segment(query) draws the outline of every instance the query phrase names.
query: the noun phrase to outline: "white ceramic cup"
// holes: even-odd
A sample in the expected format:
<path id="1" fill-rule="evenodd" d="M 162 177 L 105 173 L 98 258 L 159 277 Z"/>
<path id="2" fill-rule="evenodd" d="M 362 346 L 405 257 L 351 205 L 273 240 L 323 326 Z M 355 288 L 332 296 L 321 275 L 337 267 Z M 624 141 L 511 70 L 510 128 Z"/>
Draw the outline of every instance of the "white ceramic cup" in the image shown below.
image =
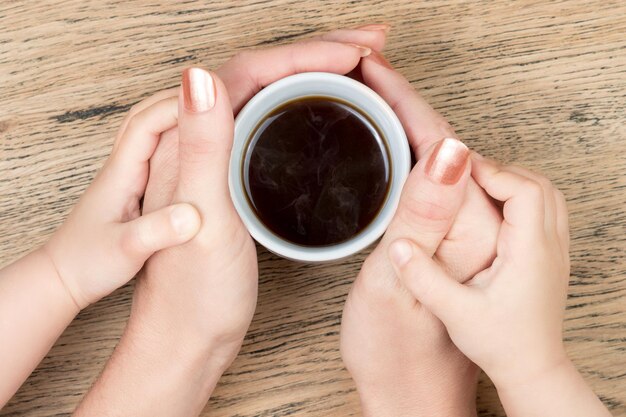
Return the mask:
<path id="1" fill-rule="evenodd" d="M 402 188 L 411 167 L 411 158 L 407 138 L 400 122 L 395 114 L 386 102 L 370 88 L 348 77 L 329 73 L 311 72 L 289 76 L 269 85 L 252 98 L 239 113 L 235 121 L 234 142 L 230 160 L 229 179 L 230 192 L 235 207 L 244 224 L 253 238 L 273 253 L 289 259 L 307 262 L 317 262 L 337 260 L 358 252 L 376 241 L 385 231 L 397 208 Z M 377 216 L 367 227 L 345 242 L 327 246 L 303 246 L 289 242 L 268 229 L 257 216 L 247 197 L 242 174 L 242 168 L 246 155 L 249 139 L 261 121 L 275 109 L 286 102 L 308 96 L 323 96 L 340 99 L 351 104 L 369 117 L 380 130 L 388 147 L 391 170 L 391 181 L 385 201 Z"/>

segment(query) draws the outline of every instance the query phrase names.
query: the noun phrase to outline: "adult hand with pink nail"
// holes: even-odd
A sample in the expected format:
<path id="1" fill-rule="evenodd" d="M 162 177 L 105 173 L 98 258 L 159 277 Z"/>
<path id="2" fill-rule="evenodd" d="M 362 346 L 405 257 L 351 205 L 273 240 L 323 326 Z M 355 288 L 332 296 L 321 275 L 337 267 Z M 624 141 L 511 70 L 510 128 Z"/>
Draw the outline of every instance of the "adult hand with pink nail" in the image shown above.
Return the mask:
<path id="1" fill-rule="evenodd" d="M 410 412 L 417 409 L 437 416 L 453 409 L 470 411 L 476 386 L 476 368 L 451 342 L 440 322 L 427 312 L 417 321 L 412 314 L 419 308 L 398 282 L 386 256 L 387 239 L 369 258 L 352 291 L 347 303 L 342 326 L 342 350 L 344 359 L 355 380 L 365 404 L 383 413 Z M 400 116 L 418 158 L 424 158 L 427 148 L 436 141 L 453 134 L 447 123 L 419 97 L 399 74 L 379 65 L 373 60 L 382 49 L 388 29 L 387 25 L 369 25 L 365 28 L 334 31 L 309 40 L 269 49 L 242 52 L 216 70 L 228 87 L 235 114 L 258 90 L 272 82 L 297 72 L 324 71 L 345 74 L 355 69 L 359 63 L 364 80 L 389 102 Z M 462 227 L 452 226 L 463 245 L 459 254 L 455 241 L 445 238 L 441 248 L 450 248 L 448 258 L 459 269 L 463 267 L 464 255 L 471 252 L 476 255 L 468 259 L 471 271 L 484 265 L 493 255 L 499 215 L 488 199 L 469 182 L 468 202 L 461 205 L 471 207 Z M 151 165 L 153 175 L 148 186 L 148 194 L 170 196 L 177 177 L 178 132 L 173 130 L 164 134 Z M 403 210 L 410 213 L 423 211 L 428 205 L 419 206 L 419 201 L 411 202 L 421 193 L 414 181 L 409 180 L 416 192 L 407 194 L 402 203 Z M 410 221 L 408 226 L 401 226 L 403 220 L 396 220 L 394 228 L 403 230 L 420 221 Z M 440 222 L 440 237 L 445 236 L 450 223 Z M 397 219 L 410 218 L 408 214 L 398 214 Z M 471 216 L 477 213 L 480 217 L 472 223 Z M 389 340 L 397 341 L 390 350 Z M 353 328 L 352 336 L 345 336 Z M 370 369 L 360 374 L 359 369 Z M 409 230 L 416 232 L 419 226 Z M 356 44 L 369 49 L 357 48 Z"/>
<path id="2" fill-rule="evenodd" d="M 184 203 L 192 205 L 200 212 L 201 226 L 196 236 L 184 245 L 157 253 L 147 263 L 143 273 L 137 281 L 129 323 L 117 349 L 107 365 L 101 377 L 76 411 L 76 415 L 122 414 L 127 415 L 195 415 L 200 412 L 221 375 L 237 354 L 255 309 L 257 292 L 257 268 L 255 246 L 232 206 L 228 188 L 228 166 L 234 126 L 232 109 L 226 88 L 217 76 L 200 68 L 189 68 L 183 72 L 180 99 L 171 102 L 169 112 L 178 116 L 178 174 L 172 195 L 167 197 L 166 205 Z M 152 195 L 149 189 L 144 198 L 144 212 L 149 213 L 158 209 L 160 195 Z"/>
<path id="3" fill-rule="evenodd" d="M 182 89 L 172 89 L 157 94 L 153 101 L 181 94 L 192 107 L 180 105 L 178 127 L 163 133 L 157 150 L 150 162 L 150 177 L 144 201 L 144 212 L 148 213 L 176 201 L 191 203 L 201 212 L 202 227 L 197 237 L 179 250 L 163 251 L 149 260 L 136 285 L 130 321 L 119 345 L 100 378 L 77 411 L 77 415 L 110 412 L 137 415 L 194 415 L 199 413 L 218 379 L 237 353 L 254 312 L 257 286 L 256 253 L 251 239 L 232 206 L 228 191 L 228 162 L 232 141 L 233 115 L 257 92 L 267 84 L 296 72 L 315 71 L 346 73 L 355 68 L 363 57 L 384 45 L 386 25 L 375 25 L 364 28 L 335 31 L 304 42 L 238 54 L 209 76 L 197 68 L 186 74 L 215 81 L 214 104 L 199 87 L 204 83 L 187 83 L 195 77 L 183 78 Z M 199 96 L 206 105 L 198 106 L 192 103 Z M 142 402 L 129 402 L 134 398 L 144 398 Z M 152 367 L 157 362 L 168 366 Z"/>
<path id="4" fill-rule="evenodd" d="M 404 287 L 426 309 L 442 320 L 455 344 L 490 376 L 495 385 L 508 416 L 552 416 L 609 417 L 609 412 L 589 388 L 566 355 L 562 340 L 562 325 L 570 270 L 568 216 L 564 197 L 546 178 L 520 167 L 502 166 L 476 155 L 473 159 L 472 176 L 489 195 L 503 203 L 503 219 L 497 240 L 497 257 L 488 267 L 474 275 L 465 285 L 458 282 L 433 254 L 431 250 L 410 239 L 399 239 L 389 246 L 389 255 Z"/>
<path id="5" fill-rule="evenodd" d="M 501 220 L 500 212 L 483 190 L 469 176 L 461 176 L 455 184 L 437 181 L 428 175 L 429 158 L 447 148 L 450 154 L 460 143 L 453 140 L 455 133 L 447 121 L 428 104 L 412 87 L 379 53 L 375 52 L 362 60 L 361 69 L 363 81 L 387 101 L 401 120 L 418 163 L 406 182 L 397 212 L 382 240 L 366 260 L 349 294 L 343 313 L 341 336 L 342 357 L 357 386 L 365 415 L 388 416 L 423 415 L 473 415 L 478 369 L 453 344 L 439 319 L 417 302 L 398 279 L 387 256 L 388 244 L 400 237 L 410 237 L 441 263 L 455 279 L 463 282 L 490 263 L 495 255 L 495 243 Z"/>
<path id="6" fill-rule="evenodd" d="M 386 244 L 368 260 L 368 265 L 378 266 L 382 283 L 379 287 L 375 275 L 362 272 L 352 292 L 345 310 L 360 310 L 364 315 L 353 315 L 353 326 L 347 325 L 350 321 L 349 314 L 344 316 L 342 348 L 346 362 L 355 379 L 361 393 L 373 407 L 386 408 L 389 413 L 399 409 L 391 406 L 393 401 L 407 411 L 415 407 L 430 411 L 435 416 L 452 409 L 467 409 L 472 402 L 477 370 L 453 345 L 440 322 L 431 315 L 425 314 L 422 319 L 414 319 L 415 303 L 398 284 L 385 254 Z M 384 25 L 370 25 L 364 28 L 334 31 L 309 40 L 274 48 L 243 52 L 227 62 L 216 71 L 223 79 L 228 89 L 235 114 L 258 90 L 272 82 L 297 72 L 324 71 L 342 74 L 350 72 L 362 63 L 361 68 L 367 83 L 392 104 L 399 74 L 392 71 L 394 77 L 379 73 L 375 63 L 362 56 L 371 52 L 374 57 L 383 47 L 388 26 Z M 166 204 L 173 191 L 178 175 L 178 130 L 165 132 L 151 164 L 151 175 L 147 195 L 159 200 L 158 206 Z M 416 114 L 406 111 L 399 112 L 415 151 L 420 142 L 418 157 L 422 158 L 430 144 L 450 134 L 449 125 L 420 99 L 417 108 L 413 99 L 406 101 Z M 345 330 L 354 327 L 358 336 L 351 339 L 355 347 L 363 346 L 363 356 L 347 355 Z M 488 239 L 497 232 L 489 227 L 482 227 L 485 236 L 483 260 L 478 259 L 479 265 L 483 265 L 493 253 L 493 241 Z M 488 200 L 479 194 L 478 203 L 471 205 L 482 215 L 499 216 Z M 370 367 L 371 374 L 361 378 L 355 369 Z M 410 96 L 414 94 L 406 82 L 398 93 Z M 373 288 L 367 297 L 351 296 L 360 293 L 363 287 Z M 368 385 L 390 388 L 386 390 L 366 390 L 361 388 Z M 388 349 L 390 340 L 398 340 L 395 349 Z M 456 253 L 452 260 L 462 259 L 463 254 Z M 416 131 L 415 126 L 417 122 L 425 127 Z M 396 221 L 398 231 L 406 228 Z M 386 395 L 395 388 L 396 396 Z M 142 289 L 140 285 L 137 289 L 138 296 Z M 429 141 L 422 140 L 426 135 Z"/>

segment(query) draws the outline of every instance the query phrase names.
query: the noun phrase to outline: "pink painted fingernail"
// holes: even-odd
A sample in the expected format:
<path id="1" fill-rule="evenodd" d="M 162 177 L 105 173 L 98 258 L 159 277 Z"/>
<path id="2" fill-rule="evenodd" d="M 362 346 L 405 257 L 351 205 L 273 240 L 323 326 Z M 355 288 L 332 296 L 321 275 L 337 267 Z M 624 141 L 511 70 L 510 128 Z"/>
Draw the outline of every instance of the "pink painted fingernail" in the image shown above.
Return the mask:
<path id="1" fill-rule="evenodd" d="M 447 185 L 456 184 L 464 173 L 470 153 L 468 148 L 461 141 L 451 138 L 445 138 L 437 144 L 426 164 L 425 171 L 428 176 L 435 182 Z"/>
<path id="2" fill-rule="evenodd" d="M 185 109 L 191 112 L 202 112 L 207 111 L 213 108 L 215 104 L 215 86 L 214 81 L 209 72 L 201 68 L 195 67 L 184 69 L 182 76 L 182 89 Z"/>
<path id="3" fill-rule="evenodd" d="M 361 57 L 366 57 L 370 55 L 372 51 L 370 48 L 359 45 L 353 43 L 349 43 L 346 45 L 349 45 L 358 49 Z"/>
<path id="4" fill-rule="evenodd" d="M 376 31 L 383 31 L 386 33 L 388 33 L 391 27 L 389 24 L 370 24 L 362 26 L 356 28 L 357 30 Z"/>

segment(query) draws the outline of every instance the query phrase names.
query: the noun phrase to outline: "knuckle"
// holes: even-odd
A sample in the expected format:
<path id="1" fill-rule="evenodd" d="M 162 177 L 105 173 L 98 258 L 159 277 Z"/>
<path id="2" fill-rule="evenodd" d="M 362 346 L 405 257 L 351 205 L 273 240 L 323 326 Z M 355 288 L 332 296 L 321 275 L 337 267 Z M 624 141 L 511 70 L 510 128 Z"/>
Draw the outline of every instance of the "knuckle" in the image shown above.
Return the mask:
<path id="1" fill-rule="evenodd" d="M 428 304 L 428 300 L 432 299 L 432 294 L 435 284 L 434 280 L 432 276 L 428 274 L 421 274 L 418 272 L 412 275 L 418 275 L 416 276 L 412 276 L 411 282 L 413 288 L 416 293 L 414 295 L 418 297 L 422 302 Z"/>
<path id="2" fill-rule="evenodd" d="M 202 136 L 195 136 L 180 142 L 179 146 L 180 148 L 180 158 L 182 162 L 200 162 L 206 160 L 207 157 L 213 155 L 229 154 L 231 149 L 231 144 L 229 143 L 215 141 Z"/>
<path id="3" fill-rule="evenodd" d="M 432 225 L 435 229 L 439 226 L 444 226 L 448 222 L 452 215 L 452 208 L 433 198 L 433 196 L 427 196 L 422 192 L 418 192 L 405 195 L 398 212 L 404 222 L 409 224 L 414 223 L 421 223 L 426 222 Z"/>
<path id="4" fill-rule="evenodd" d="M 456 137 L 456 133 L 454 129 L 451 125 L 446 119 L 441 116 L 440 116 L 437 121 L 439 128 L 444 136 L 447 137 Z"/>
<path id="5" fill-rule="evenodd" d="M 453 128 L 447 120 L 436 111 L 432 110 L 431 114 L 430 114 L 427 128 L 417 129 L 413 134 L 413 136 L 418 143 L 423 144 L 434 144 L 446 137 L 456 138 L 457 136 Z M 404 101 L 407 101 L 407 104 L 414 99 L 417 94 L 413 90 L 411 86 L 407 86 L 407 91 L 412 92 L 398 101 L 397 105 L 402 106 Z"/>
<path id="6" fill-rule="evenodd" d="M 525 179 L 522 184 L 522 189 L 528 198 L 530 198 L 536 201 L 543 200 L 543 189 L 542 185 L 538 182 L 534 180 L 530 179 Z"/>
<path id="7" fill-rule="evenodd" d="M 123 254 L 132 257 L 145 252 L 147 246 L 143 235 L 138 227 L 125 227 L 120 235 L 119 246 Z"/>

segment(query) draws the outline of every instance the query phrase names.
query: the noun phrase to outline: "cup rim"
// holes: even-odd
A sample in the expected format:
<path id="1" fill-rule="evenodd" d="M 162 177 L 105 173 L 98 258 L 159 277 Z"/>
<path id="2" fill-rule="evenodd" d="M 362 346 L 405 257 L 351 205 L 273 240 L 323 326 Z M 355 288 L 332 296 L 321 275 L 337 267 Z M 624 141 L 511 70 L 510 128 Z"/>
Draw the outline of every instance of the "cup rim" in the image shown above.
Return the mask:
<path id="1" fill-rule="evenodd" d="M 288 259 L 306 262 L 321 262 L 338 260 L 359 252 L 373 243 L 384 233 L 397 209 L 403 185 L 411 167 L 411 158 L 407 138 L 401 123 L 389 105 L 375 92 L 364 84 L 342 75 L 320 72 L 308 72 L 288 76 L 269 85 L 256 94 L 240 111 L 235 120 L 234 139 L 229 166 L 229 188 L 232 200 L 236 210 L 251 236 L 259 243 L 272 252 Z M 369 225 L 349 240 L 334 245 L 322 246 L 302 246 L 288 241 L 277 235 L 263 224 L 250 205 L 243 185 L 241 167 L 249 136 L 263 118 L 282 103 L 303 97 L 312 96 L 333 97 L 353 104 L 356 108 L 374 118 L 357 103 L 338 95 L 311 92 L 304 94 L 296 94 L 287 98 L 277 105 L 268 106 L 265 101 L 279 90 L 288 90 L 299 83 L 309 83 L 313 85 L 321 83 L 339 84 L 354 91 L 365 100 L 376 106 L 383 118 L 390 122 L 388 131 L 378 124 L 387 143 L 390 160 L 394 161 L 392 171 L 392 179 L 386 199 L 376 216 Z M 242 133 L 242 124 L 250 118 L 252 128 Z"/>

